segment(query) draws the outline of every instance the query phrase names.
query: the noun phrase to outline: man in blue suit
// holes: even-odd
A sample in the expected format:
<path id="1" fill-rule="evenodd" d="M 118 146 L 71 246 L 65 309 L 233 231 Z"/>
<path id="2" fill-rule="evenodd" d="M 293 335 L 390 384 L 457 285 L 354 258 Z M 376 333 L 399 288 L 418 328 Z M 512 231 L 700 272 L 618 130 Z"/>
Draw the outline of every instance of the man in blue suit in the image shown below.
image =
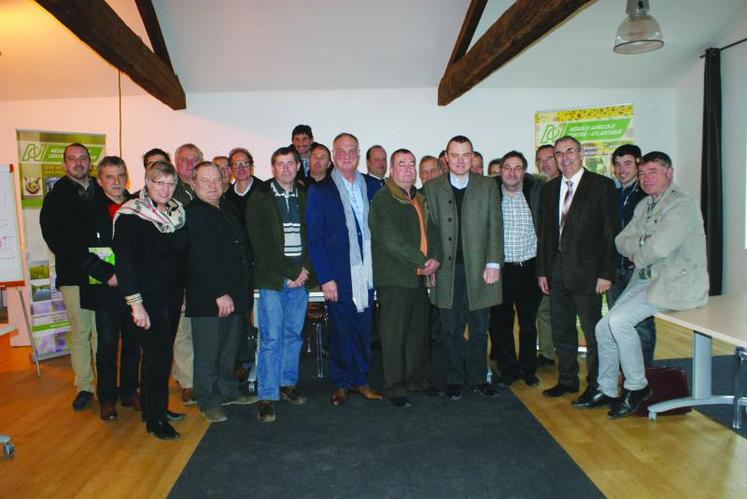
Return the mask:
<path id="1" fill-rule="evenodd" d="M 358 139 L 350 133 L 341 133 L 333 141 L 334 168 L 328 177 L 310 187 L 307 204 L 307 228 L 308 252 L 326 300 L 330 321 L 328 348 L 330 377 L 336 387 L 331 400 L 334 405 L 344 405 L 349 392 L 357 393 L 369 400 L 382 400 L 382 395 L 372 390 L 367 383 L 370 359 L 371 313 L 373 297 L 371 239 L 368 223 L 369 204 L 380 185 L 357 171 L 360 153 Z"/>

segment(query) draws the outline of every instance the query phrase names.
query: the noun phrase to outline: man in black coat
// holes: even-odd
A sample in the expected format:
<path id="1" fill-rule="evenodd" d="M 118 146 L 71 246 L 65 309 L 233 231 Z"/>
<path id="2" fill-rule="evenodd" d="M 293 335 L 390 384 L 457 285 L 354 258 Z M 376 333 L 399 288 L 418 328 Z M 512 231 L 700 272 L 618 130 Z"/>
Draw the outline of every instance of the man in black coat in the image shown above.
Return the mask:
<path id="1" fill-rule="evenodd" d="M 78 392 L 72 404 L 74 411 L 84 410 L 93 399 L 94 372 L 92 366 L 93 354 L 96 350 L 96 336 L 93 311 L 80 308 L 80 286 L 88 279 L 81 265 L 88 252 L 85 225 L 85 220 L 92 201 L 101 190 L 90 175 L 92 165 L 89 151 L 85 145 L 73 143 L 64 148 L 63 163 L 66 175 L 59 179 L 44 199 L 40 215 L 40 224 L 43 237 L 49 248 L 55 256 L 56 277 L 55 285 L 62 295 L 70 325 L 69 345 L 76 386 Z"/>
<path id="2" fill-rule="evenodd" d="M 234 370 L 240 336 L 247 322 L 251 260 L 246 230 L 222 198 L 222 178 L 219 168 L 213 162 L 201 162 L 193 170 L 192 183 L 196 197 L 187 207 L 186 224 L 189 239 L 188 280 L 186 295 L 186 315 L 191 318 L 194 356 L 193 389 L 198 405 L 208 422 L 221 422 L 227 419 L 221 406 L 232 404 L 246 405 L 256 402 L 256 397 L 241 395 Z"/>
<path id="3" fill-rule="evenodd" d="M 108 422 L 117 418 L 116 401 L 120 400 L 123 406 L 140 410 L 141 406 L 138 394 L 140 353 L 135 326 L 130 317 L 129 309 L 119 289 L 112 246 L 114 216 L 121 206 L 132 197 L 125 187 L 128 179 L 126 164 L 119 156 L 106 156 L 98 163 L 97 182 L 102 189 L 92 202 L 88 215 L 87 233 L 89 252 L 83 263 L 88 279 L 81 288 L 81 304 L 84 308 L 95 311 L 97 338 L 96 365 L 97 377 L 96 393 L 100 406 L 100 418 Z M 117 358 L 121 338 L 121 355 Z M 119 364 L 119 378 L 116 372 Z"/>
<path id="4" fill-rule="evenodd" d="M 614 274 L 616 253 L 614 238 L 620 228 L 616 202 L 617 196 L 613 180 L 584 169 L 581 144 L 572 136 L 563 136 L 555 142 L 555 156 L 562 175 L 546 183 L 541 192 L 538 240 L 537 275 L 541 291 L 551 296 L 551 320 L 554 343 L 558 360 L 559 379 L 557 384 L 542 393 L 547 396 L 556 397 L 579 389 L 577 352 L 578 348 L 578 333 L 576 327 L 576 314 L 580 317 L 587 345 L 587 389 L 575 403 L 585 403 L 595 391 L 598 371 L 598 361 L 594 327 L 601 317 L 602 294 L 609 290 Z"/>

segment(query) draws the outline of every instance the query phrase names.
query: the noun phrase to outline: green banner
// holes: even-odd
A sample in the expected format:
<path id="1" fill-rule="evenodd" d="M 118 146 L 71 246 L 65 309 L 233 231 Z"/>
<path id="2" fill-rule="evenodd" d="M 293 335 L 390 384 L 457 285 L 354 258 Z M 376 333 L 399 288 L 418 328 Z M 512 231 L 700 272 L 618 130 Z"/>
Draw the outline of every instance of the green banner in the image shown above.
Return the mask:
<path id="1" fill-rule="evenodd" d="M 17 140 L 20 174 L 22 208 L 40 207 L 44 197 L 58 179 L 65 175 L 63 160 L 65 147 L 71 143 L 80 143 L 88 147 L 91 157 L 91 162 L 95 165 L 101 157 L 105 156 L 105 134 L 95 134 L 55 132 L 17 130 Z"/>

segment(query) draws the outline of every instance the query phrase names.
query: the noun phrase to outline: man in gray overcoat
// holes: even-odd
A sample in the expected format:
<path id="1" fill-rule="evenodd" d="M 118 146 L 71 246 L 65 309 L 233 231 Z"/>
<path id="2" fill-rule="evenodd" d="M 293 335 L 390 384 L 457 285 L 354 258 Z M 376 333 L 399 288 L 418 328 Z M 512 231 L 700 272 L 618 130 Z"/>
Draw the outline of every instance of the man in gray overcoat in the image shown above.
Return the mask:
<path id="1" fill-rule="evenodd" d="M 448 142 L 446 151 L 449 173 L 425 183 L 424 190 L 433 222 L 441 244 L 441 254 L 432 256 L 441 263 L 435 279 L 435 288 L 431 294 L 431 302 L 440 309 L 447 373 L 447 396 L 454 401 L 462 397 L 462 385 L 466 384 L 483 396 L 494 397 L 497 392 L 485 381 L 487 370 L 487 332 L 490 307 L 501 303 L 500 267 L 503 262 L 503 235 L 501 205 L 499 200 L 498 185 L 494 179 L 470 173 L 473 148 L 470 139 L 457 135 Z M 468 339 L 465 340 L 465 325 L 469 325 Z"/>

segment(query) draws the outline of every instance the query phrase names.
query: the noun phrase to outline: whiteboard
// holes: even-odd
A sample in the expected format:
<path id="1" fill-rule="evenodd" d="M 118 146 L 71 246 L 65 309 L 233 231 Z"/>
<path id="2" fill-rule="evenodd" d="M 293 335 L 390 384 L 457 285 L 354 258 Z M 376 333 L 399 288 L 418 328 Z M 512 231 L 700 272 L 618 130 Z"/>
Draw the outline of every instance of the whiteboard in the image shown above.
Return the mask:
<path id="1" fill-rule="evenodd" d="M 16 191 L 16 185 L 13 165 L 0 165 L 0 286 L 22 286 L 24 282 L 20 233 L 18 223 L 18 217 Z"/>

